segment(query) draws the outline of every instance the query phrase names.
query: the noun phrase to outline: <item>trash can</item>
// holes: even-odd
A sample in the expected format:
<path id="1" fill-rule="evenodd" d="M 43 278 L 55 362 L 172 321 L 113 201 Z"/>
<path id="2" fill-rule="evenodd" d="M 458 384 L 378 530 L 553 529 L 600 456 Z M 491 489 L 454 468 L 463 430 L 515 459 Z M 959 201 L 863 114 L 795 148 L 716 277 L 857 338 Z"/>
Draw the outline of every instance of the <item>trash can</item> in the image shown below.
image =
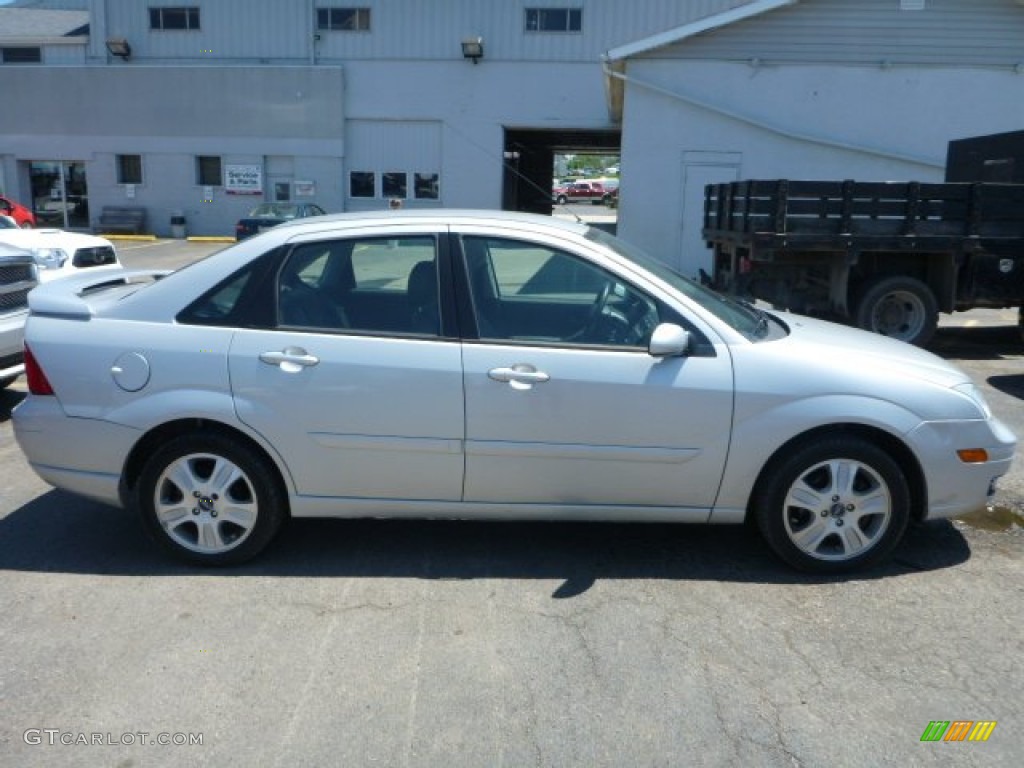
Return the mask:
<path id="1" fill-rule="evenodd" d="M 184 214 L 181 212 L 174 212 L 170 218 L 171 232 L 172 238 L 183 239 L 186 237 L 186 222 Z"/>

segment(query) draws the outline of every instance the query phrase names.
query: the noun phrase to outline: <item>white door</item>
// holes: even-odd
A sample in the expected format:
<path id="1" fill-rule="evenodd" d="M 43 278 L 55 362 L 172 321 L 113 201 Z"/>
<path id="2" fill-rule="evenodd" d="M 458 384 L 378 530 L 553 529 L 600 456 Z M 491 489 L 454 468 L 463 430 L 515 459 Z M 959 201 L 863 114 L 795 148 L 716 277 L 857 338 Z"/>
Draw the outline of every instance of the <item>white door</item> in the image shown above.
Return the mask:
<path id="1" fill-rule="evenodd" d="M 707 247 L 702 235 L 704 212 L 705 185 L 735 181 L 739 176 L 739 153 L 725 153 L 685 152 L 683 166 L 683 191 L 682 224 L 678 269 L 686 275 L 697 278 L 701 269 L 712 275 L 712 250 Z"/>

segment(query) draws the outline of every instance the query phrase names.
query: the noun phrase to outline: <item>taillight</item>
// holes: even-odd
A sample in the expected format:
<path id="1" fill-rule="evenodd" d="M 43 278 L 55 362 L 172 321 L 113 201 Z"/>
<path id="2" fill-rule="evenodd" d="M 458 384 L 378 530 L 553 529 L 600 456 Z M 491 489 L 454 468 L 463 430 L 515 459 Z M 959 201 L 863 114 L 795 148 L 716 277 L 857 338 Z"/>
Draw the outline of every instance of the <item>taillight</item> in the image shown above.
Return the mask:
<path id="1" fill-rule="evenodd" d="M 54 391 L 41 367 L 26 343 L 24 350 L 24 363 L 29 392 L 34 395 L 45 395 L 50 396 L 54 395 Z"/>

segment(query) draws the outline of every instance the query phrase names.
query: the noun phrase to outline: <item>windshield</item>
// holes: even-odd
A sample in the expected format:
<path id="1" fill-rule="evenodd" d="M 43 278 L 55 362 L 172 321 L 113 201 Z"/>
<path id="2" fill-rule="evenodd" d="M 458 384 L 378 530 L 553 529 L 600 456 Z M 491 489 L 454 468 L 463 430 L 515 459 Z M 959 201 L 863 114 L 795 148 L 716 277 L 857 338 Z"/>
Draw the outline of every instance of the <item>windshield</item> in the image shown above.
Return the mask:
<path id="1" fill-rule="evenodd" d="M 666 264 L 655 259 L 643 251 L 603 231 L 590 227 L 586 234 L 587 238 L 603 245 L 640 266 L 668 284 L 749 339 L 762 339 L 769 333 L 767 314 L 753 306 L 718 293 L 677 272 Z"/>
<path id="2" fill-rule="evenodd" d="M 250 212 L 249 216 L 255 218 L 296 218 L 298 211 L 296 205 L 284 203 L 266 203 L 255 206 Z"/>

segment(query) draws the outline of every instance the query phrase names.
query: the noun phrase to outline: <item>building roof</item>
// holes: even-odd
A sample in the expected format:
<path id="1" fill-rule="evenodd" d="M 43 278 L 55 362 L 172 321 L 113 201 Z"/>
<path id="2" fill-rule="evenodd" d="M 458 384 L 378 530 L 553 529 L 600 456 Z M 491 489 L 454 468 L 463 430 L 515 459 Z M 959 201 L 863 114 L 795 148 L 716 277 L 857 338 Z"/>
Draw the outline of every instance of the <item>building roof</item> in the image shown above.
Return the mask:
<path id="1" fill-rule="evenodd" d="M 701 33 L 716 29 L 772 11 L 785 6 L 795 5 L 800 0 L 753 0 L 753 2 L 691 22 L 686 24 L 610 50 L 604 55 L 607 61 L 618 61 L 668 45 L 676 43 Z"/>
<path id="2" fill-rule="evenodd" d="M 66 10 L 44 10 L 29 8 L 2 6 L 0 10 L 0 42 L 11 44 L 41 44 L 63 38 L 76 37 L 83 39 L 88 36 L 89 15 L 88 11 Z"/>

